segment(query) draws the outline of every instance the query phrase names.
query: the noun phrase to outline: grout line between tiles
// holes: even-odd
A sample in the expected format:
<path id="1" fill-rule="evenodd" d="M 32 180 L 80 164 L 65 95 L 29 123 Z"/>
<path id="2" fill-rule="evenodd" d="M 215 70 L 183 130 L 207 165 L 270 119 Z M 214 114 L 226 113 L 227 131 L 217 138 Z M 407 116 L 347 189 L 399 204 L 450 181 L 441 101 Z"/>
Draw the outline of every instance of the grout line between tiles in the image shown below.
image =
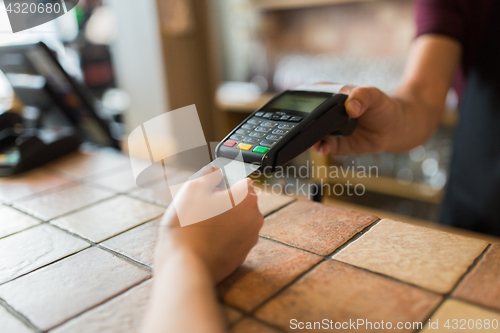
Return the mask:
<path id="1" fill-rule="evenodd" d="M 317 263 L 287 284 L 266 300 L 260 304 L 252 311 L 248 313 L 243 312 L 243 316 L 231 326 L 233 327 L 238 323 L 245 318 L 250 318 L 282 332 L 284 331 L 278 327 L 254 317 L 254 313 L 285 290 L 326 260 L 340 261 L 333 259 L 333 257 L 373 228 L 381 221 L 378 219 L 357 233 L 336 249 L 330 254 L 325 256 L 300 248 L 263 236 L 259 235 L 259 237 L 293 248 L 319 256 L 323 258 Z M 46 223 L 57 218 L 65 216 L 90 207 L 102 202 L 116 197 L 120 195 L 130 197 L 164 207 L 154 202 L 130 195 L 131 190 L 121 192 L 99 185 L 99 188 L 115 194 L 103 199 L 67 213 L 45 221 L 11 205 L 15 202 L 21 201 L 45 194 L 51 191 L 57 192 L 59 188 L 68 187 L 73 183 L 88 185 L 85 181 L 89 179 L 90 176 L 73 179 L 65 177 L 66 173 L 51 169 L 46 169 L 52 172 L 58 173 L 70 182 L 34 194 L 4 205 L 10 207 L 36 219 L 42 221 L 42 224 Z M 443 296 L 442 301 L 437 305 L 428 318 L 423 321 L 424 327 L 427 320 L 432 317 L 445 301 L 449 299 L 456 299 L 488 310 L 499 311 L 472 302 L 451 296 L 463 280 L 477 265 L 491 246 L 490 243 L 470 266 L 467 270 L 456 283 L 450 292 L 444 295 L 404 281 L 343 262 L 341 263 L 387 278 L 436 294 Z M 97 247 L 119 257 L 128 262 L 151 272 L 152 268 L 127 256 L 105 247 L 99 243 L 95 243 L 87 239 L 55 225 L 51 225 L 73 236 L 90 243 L 90 247 Z M 0 304 L 24 323 L 29 324 L 29 327 L 37 332 L 41 332 L 25 317 L 7 304 L 4 300 L 0 299 Z M 88 309 L 68 319 L 59 326 L 76 317 L 117 297 L 131 289 L 147 281 L 152 278 L 148 278 Z M 9 282 L 83 251 L 90 248 L 88 247 L 68 255 L 1 284 Z M 297 201 L 296 199 L 265 215 L 266 218 Z M 151 221 L 159 217 L 156 217 L 131 228 L 114 235 L 110 238 L 117 236 Z M 7 237 L 40 225 L 40 223 L 7 236 Z M 108 169 L 107 173 L 112 174 Z"/>
<path id="2" fill-rule="evenodd" d="M 237 324 L 243 319 L 245 318 L 249 318 L 246 314 L 236 307 L 232 305 L 225 303 L 223 303 L 222 299 L 218 298 L 219 303 L 221 311 L 221 313 L 226 321 L 227 325 L 226 325 L 228 329 L 232 328 L 233 327 Z M 239 313 L 241 313 L 241 318 L 240 318 L 233 323 L 232 324 L 228 322 L 224 312 L 224 307 L 227 307 Z"/>
<path id="3" fill-rule="evenodd" d="M 253 316 L 248 316 L 248 318 L 250 318 L 256 321 L 265 326 L 267 326 L 273 328 L 275 330 L 276 330 L 281 333 L 287 333 L 280 327 L 262 320 Z"/>
<path id="4" fill-rule="evenodd" d="M 141 263 L 118 252 L 107 248 L 100 244 L 103 242 L 119 235 L 136 228 L 154 220 L 159 217 L 155 217 L 129 229 L 123 231 L 104 240 L 100 242 L 96 243 L 89 239 L 83 237 L 70 231 L 53 224 L 49 224 L 66 233 L 79 239 L 90 243 L 91 247 L 96 247 L 111 253 L 141 268 L 151 271 L 153 269 L 147 265 Z"/>
<path id="5" fill-rule="evenodd" d="M 327 258 L 326 256 L 315 253 L 309 250 L 304 249 L 288 244 L 282 242 L 278 240 L 273 239 L 259 234 L 259 238 L 265 239 L 282 245 L 292 248 L 315 255 L 321 257 L 325 259 Z"/>
<path id="6" fill-rule="evenodd" d="M 48 266 L 56 263 L 65 259 L 69 257 L 77 254 L 92 247 L 91 245 L 88 246 L 82 249 L 66 255 L 43 265 L 18 276 L 7 281 L 0 283 L 0 286 L 7 284 L 16 280 L 41 269 Z"/>
<path id="7" fill-rule="evenodd" d="M 229 326 L 228 324 L 228 329 L 232 329 L 233 328 L 245 319 L 250 319 L 255 321 L 263 325 L 271 328 L 276 331 L 280 333 L 287 333 L 283 329 L 278 326 L 275 325 L 264 321 L 258 318 L 252 316 L 248 314 L 243 313 L 242 317 Z"/>
<path id="8" fill-rule="evenodd" d="M 71 179 L 65 177 L 61 177 L 68 181 L 68 182 L 45 189 L 28 195 L 14 200 L 7 203 L 8 202 L 3 202 L 4 205 L 8 206 L 12 206 L 13 204 L 14 203 L 26 200 L 29 200 L 39 196 L 41 196 L 51 192 L 51 191 L 58 192 L 59 188 L 63 188 L 67 186 L 70 186 L 70 184 L 75 184 L 73 183 L 80 184 Z"/>
<path id="9" fill-rule="evenodd" d="M 41 218 L 23 210 L 20 208 L 14 206 L 10 206 L 13 208 L 23 213 L 36 218 L 42 221 L 47 222 L 54 220 L 61 217 L 67 216 L 85 209 L 103 202 L 110 199 L 117 197 L 119 194 L 109 191 L 105 191 L 113 194 L 109 196 L 95 202 L 86 205 L 66 213 L 52 217 L 49 219 L 45 219 Z"/>
<path id="10" fill-rule="evenodd" d="M 286 244 L 276 240 L 272 239 L 259 235 L 259 237 L 290 247 L 316 255 L 322 257 L 320 261 L 312 266 L 294 279 L 292 281 L 281 288 L 276 292 L 257 306 L 256 305 L 255 309 L 249 312 L 248 315 L 255 319 L 254 313 L 277 296 L 304 276 L 309 273 L 322 263 L 328 260 L 333 260 L 329 258 L 339 249 L 343 248 L 349 244 L 353 241 L 357 239 L 362 235 L 367 232 L 381 220 L 379 218 L 372 223 L 364 228 L 349 239 L 330 254 L 325 256 L 306 250 L 293 246 Z"/>
<path id="11" fill-rule="evenodd" d="M 465 278 L 477 265 L 483 258 L 487 251 L 490 249 L 491 245 L 492 244 L 488 244 L 482 252 L 473 262 L 468 268 L 464 274 L 459 278 L 452 289 L 449 294 L 451 295 L 458 287 L 460 284 Z"/>
<path id="12" fill-rule="evenodd" d="M 128 257 L 125 255 L 111 249 L 105 247 L 99 244 L 98 243 L 95 247 L 99 248 L 109 253 L 118 257 L 127 262 L 135 265 L 150 272 L 152 272 L 152 268 L 149 266 L 133 259 L 133 258 Z"/>
<path id="13" fill-rule="evenodd" d="M 49 222 L 56 219 L 70 215 L 81 211 L 108 200 L 110 200 L 119 196 L 119 194 L 112 192 L 111 193 L 113 194 L 109 196 L 97 201 L 84 206 L 71 211 L 57 216 L 51 218 L 46 220 L 45 221 Z M 106 191 L 106 192 L 110 192 L 111 191 Z"/>
<path id="14" fill-rule="evenodd" d="M 330 254 L 325 256 L 320 256 L 325 258 L 299 276 L 293 281 L 282 288 L 276 293 L 262 303 L 249 313 L 255 320 L 254 313 L 267 303 L 278 296 L 282 292 L 293 284 L 303 276 L 313 270 L 317 266 L 326 260 L 330 260 L 338 262 L 366 272 L 380 276 L 384 278 L 392 280 L 437 295 L 442 296 L 442 300 L 431 313 L 429 317 L 422 321 L 423 327 L 428 320 L 441 305 L 445 300 L 449 299 L 451 294 L 461 281 L 477 264 L 487 251 L 492 244 L 488 245 L 480 255 L 476 258 L 474 262 L 467 271 L 456 284 L 452 291 L 447 294 L 440 294 L 440 293 L 396 278 L 380 273 L 339 261 L 333 258 L 334 256 L 352 243 L 357 240 L 374 227 L 382 220 L 378 219 L 356 234 Z M 299 248 L 262 236 L 259 237 L 276 242 L 286 246 L 294 248 L 317 255 L 316 253 Z M 494 310 L 489 308 L 488 308 L 490 310 Z"/>
<path id="15" fill-rule="evenodd" d="M 430 313 L 422 322 L 422 328 L 414 332 L 422 332 L 425 328 L 427 323 L 442 305 L 448 298 L 449 297 L 443 297 L 442 299 Z"/>
<path id="16" fill-rule="evenodd" d="M 49 222 L 44 222 L 47 224 L 51 225 L 51 226 L 56 228 L 63 232 L 64 232 L 74 237 L 87 242 L 92 246 L 95 246 L 96 244 L 96 243 L 89 239 L 83 237 L 66 229 L 63 228 Z"/>
<path id="17" fill-rule="evenodd" d="M 42 168 L 60 176 L 66 179 L 68 179 L 74 181 L 83 181 L 86 179 L 97 176 L 104 175 L 108 173 L 110 174 L 121 170 L 125 170 L 126 167 L 130 167 L 130 162 L 127 162 L 111 168 L 86 175 L 82 176 L 77 175 L 67 171 L 57 169 L 49 166 L 43 167 Z"/>
<path id="18" fill-rule="evenodd" d="M 268 213 L 264 216 L 266 218 L 279 211 L 294 203 L 299 199 L 295 198 L 294 199 L 294 200 Z"/>
<path id="19" fill-rule="evenodd" d="M 167 208 L 171 205 L 170 204 L 166 205 L 162 203 L 156 202 L 152 200 L 146 199 L 142 197 L 133 195 L 132 192 L 127 192 L 125 193 L 121 193 L 121 195 L 123 195 L 133 199 L 139 200 L 146 203 L 153 204 L 155 205 L 166 209 Z"/>
<path id="20" fill-rule="evenodd" d="M 53 330 L 60 327 L 69 322 L 102 305 L 104 305 L 109 302 L 135 288 L 137 288 L 146 283 L 152 280 L 152 277 L 150 277 L 146 279 L 134 285 L 133 285 L 120 293 L 99 303 L 99 304 L 94 305 L 78 314 L 68 319 L 54 327 L 50 328 L 49 331 Z"/>
<path id="21" fill-rule="evenodd" d="M 382 219 L 378 218 L 376 220 L 355 234 L 345 242 L 334 250 L 333 252 L 326 256 L 324 256 L 330 259 L 333 259 L 333 256 L 337 254 L 345 248 L 347 247 L 368 232 L 380 222 L 381 220 Z"/>
<path id="22" fill-rule="evenodd" d="M 10 207 L 15 208 L 18 210 L 21 211 L 21 210 L 14 207 L 14 203 L 15 204 L 19 202 L 30 200 L 43 195 L 49 194 L 52 192 L 58 192 L 65 189 L 67 187 L 75 186 L 80 184 L 72 180 L 65 178 L 69 181 L 68 182 L 63 184 L 52 187 L 41 191 L 19 198 L 9 202 L 4 202 L 3 204 Z M 33 215 L 23 211 L 22 212 L 31 216 L 33 216 Z"/>
<path id="23" fill-rule="evenodd" d="M 95 243 L 90 246 L 76 252 L 68 255 L 57 260 L 42 266 L 36 269 L 19 276 L 0 285 L 2 285 L 13 281 L 26 275 L 34 272 L 42 268 L 50 265 L 65 259 L 76 254 L 94 247 L 98 248 L 118 257 L 123 260 L 138 267 L 148 271 L 152 273 L 152 268 L 136 261 L 112 250 L 104 248 Z M 60 326 L 70 320 L 77 317 L 90 310 L 109 301 L 114 298 L 119 296 L 131 289 L 151 279 L 152 275 L 147 278 L 137 283 L 130 286 L 119 293 L 110 297 L 79 313 L 67 319 L 63 322 L 54 327 L 50 328 L 48 331 L 52 330 L 56 327 Z M 30 327 L 34 328 L 36 332 L 43 332 L 38 329 L 26 318 L 21 314 L 11 307 L 4 300 L 0 299 L 0 305 L 4 305 L 9 311 L 16 315 L 16 317 L 21 318 L 23 322 L 29 323 Z"/>
<path id="24" fill-rule="evenodd" d="M 400 280 L 394 277 L 377 272 L 369 270 L 365 268 L 353 265 L 349 263 L 344 262 L 334 259 L 328 258 L 327 260 L 335 261 L 335 262 L 350 266 L 351 267 L 373 274 L 377 275 L 384 278 L 410 286 L 428 292 L 441 296 L 442 296 L 446 295 L 426 288 L 406 281 Z"/>
<path id="25" fill-rule="evenodd" d="M 233 323 L 232 324 L 228 324 L 227 327 L 229 329 L 233 328 L 234 327 L 242 321 L 243 319 L 248 318 L 253 318 L 251 317 L 250 317 L 243 313 L 241 317 L 242 318 L 240 318 Z M 228 305 L 224 303 L 224 305 L 225 305 L 227 306 Z M 225 319 L 227 320 L 226 317 Z"/>
<path id="26" fill-rule="evenodd" d="M 37 333 L 41 333 L 43 331 L 41 331 L 32 324 L 30 320 L 20 313 L 10 306 L 7 302 L 2 299 L 0 299 L 0 306 L 2 306 L 11 314 L 19 320 L 25 325 L 32 330 Z"/>
<path id="27" fill-rule="evenodd" d="M 55 326 L 54 326 L 43 332 L 48 332 L 55 329 L 55 328 L 59 327 L 72 320 L 80 316 L 89 311 L 102 305 L 127 292 L 133 288 L 142 284 L 151 279 L 152 278 L 151 276 L 134 284 L 121 291 L 117 294 L 109 297 L 78 313 L 70 317 L 65 319 L 63 322 L 59 323 Z"/>
<path id="28" fill-rule="evenodd" d="M 317 266 L 326 261 L 324 257 L 320 261 L 313 265 L 307 270 L 298 275 L 298 276 L 278 290 L 272 295 L 268 298 L 255 307 L 252 311 L 248 312 L 248 315 L 254 317 L 254 313 L 266 304 L 270 302 L 271 300 L 275 298 L 282 292 L 289 287 L 316 268 Z M 247 312 L 242 312 L 245 313 Z"/>
<path id="29" fill-rule="evenodd" d="M 136 185 L 130 188 L 123 190 L 118 190 L 112 187 L 100 184 L 99 181 L 110 177 L 114 175 L 115 174 L 110 172 L 109 175 L 108 175 L 95 179 L 91 178 L 94 176 L 89 176 L 79 179 L 79 180 L 82 184 L 89 185 L 89 186 L 110 191 L 115 192 L 118 194 L 126 194 L 130 193 L 139 189 L 148 189 L 145 187 L 143 187 Z M 153 184 L 161 180 L 163 180 L 163 178 L 160 178 L 150 181 L 143 185 L 147 186 L 148 184 Z M 125 169 L 124 169 L 124 171 L 129 171 Z"/>
<path id="30" fill-rule="evenodd" d="M 33 199 L 37 197 L 53 193 L 59 192 L 65 189 L 65 188 L 69 188 L 73 186 L 81 185 L 81 183 L 77 182 L 77 181 L 65 178 L 69 181 L 68 182 L 63 184 L 52 187 L 45 190 L 28 195 L 24 197 L 19 198 L 11 202 L 10 205 L 12 205 L 16 203 Z"/>
<path id="31" fill-rule="evenodd" d="M 0 241 L 6 238 L 20 233 L 25 231 L 36 227 L 44 224 L 46 223 L 48 223 L 41 220 L 38 220 L 41 222 L 36 224 L 25 228 L 7 235 L 0 237 Z"/>
<path id="32" fill-rule="evenodd" d="M 457 296 L 449 295 L 451 296 L 446 299 L 449 300 L 456 300 L 461 302 L 466 303 L 473 306 L 481 308 L 481 309 L 497 313 L 498 314 L 500 314 L 500 310 L 499 309 L 490 307 L 467 300 L 456 297 Z"/>
<path id="33" fill-rule="evenodd" d="M 60 258 L 19 276 L 15 278 L 0 284 L 0 286 L 32 273 L 42 268 L 56 263 L 81 252 L 89 249 L 95 247 L 114 255 L 127 262 L 139 268 L 152 272 L 152 268 L 135 260 L 112 250 L 104 247 L 91 241 L 77 235 L 75 235 L 65 229 L 57 228 L 71 235 L 73 235 L 89 243 L 90 246 Z M 57 327 L 78 316 L 98 306 L 103 304 L 137 286 L 151 279 L 152 275 L 147 278 L 135 284 L 115 295 L 110 297 L 95 305 L 67 319 L 56 326 Z M 5 308 L 26 323 L 38 333 L 44 332 L 35 327 L 28 319 L 11 307 L 4 300 L 0 299 L 0 305 L 4 305 Z M 51 330 L 55 328 L 55 327 L 48 329 Z"/>
<path id="34" fill-rule="evenodd" d="M 125 192 L 117 190 L 113 188 L 109 187 L 96 183 L 89 181 L 88 182 L 84 182 L 80 183 L 82 184 L 89 187 L 114 193 L 118 195 L 120 194 L 124 194 Z"/>
<path id="35" fill-rule="evenodd" d="M 123 234 L 134 229 L 144 225 L 144 224 L 155 221 L 163 216 L 163 214 L 162 214 L 155 217 L 149 219 L 127 229 L 119 232 L 111 236 L 96 243 L 94 244 L 100 244 L 111 239 L 115 237 Z M 160 228 L 160 226 L 157 227 Z"/>
<path id="36" fill-rule="evenodd" d="M 443 299 L 442 300 L 431 312 L 427 318 L 422 322 L 423 324 L 422 329 L 417 332 L 421 332 L 425 327 L 425 323 L 429 321 L 432 317 L 442 305 L 444 302 L 450 299 L 459 299 L 457 298 L 451 297 L 453 293 L 463 280 L 484 256 L 485 254 L 491 246 L 491 244 L 488 244 L 483 251 L 474 261 L 469 267 L 465 273 L 458 279 L 451 291 L 446 294 L 443 295 Z M 474 303 L 468 302 L 468 303 L 476 305 L 478 305 Z"/>
<path id="37" fill-rule="evenodd" d="M 346 247 L 351 243 L 356 240 L 364 234 L 381 221 L 379 218 L 372 223 L 364 228 L 360 231 L 355 234 L 345 242 L 334 250 L 331 254 L 323 255 L 319 254 L 306 249 L 305 249 L 276 240 L 259 234 L 259 237 L 279 244 L 306 252 L 322 257 L 326 259 L 331 259 L 330 257 L 334 255 L 338 252 Z"/>
<path id="38" fill-rule="evenodd" d="M 115 251 L 110 249 L 108 249 L 101 245 L 79 235 L 71 232 L 70 231 L 48 222 L 44 222 L 41 224 L 48 224 L 58 229 L 63 232 L 88 243 L 89 243 L 89 246 L 77 251 L 64 256 L 30 271 L 16 277 L 10 280 L 0 283 L 0 286 L 5 284 L 11 282 L 36 271 L 42 268 L 50 265 L 55 263 L 88 249 L 92 247 L 96 247 L 106 251 L 121 258 L 134 265 L 140 268 L 144 269 L 148 271 L 152 271 L 152 268 L 135 260 Z M 132 228 L 126 230 L 112 237 L 118 236 L 120 234 L 140 226 L 144 224 L 152 221 L 157 218 L 155 218 L 144 222 Z M 107 238 L 109 239 L 113 237 Z"/>

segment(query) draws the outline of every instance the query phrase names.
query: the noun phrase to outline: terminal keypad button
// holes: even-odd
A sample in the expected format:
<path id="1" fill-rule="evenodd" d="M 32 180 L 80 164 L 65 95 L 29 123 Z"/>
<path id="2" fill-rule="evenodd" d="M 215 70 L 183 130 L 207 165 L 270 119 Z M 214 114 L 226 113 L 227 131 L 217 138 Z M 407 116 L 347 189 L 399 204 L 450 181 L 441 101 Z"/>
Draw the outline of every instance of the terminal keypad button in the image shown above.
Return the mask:
<path id="1" fill-rule="evenodd" d="M 263 138 L 265 135 L 265 133 L 251 132 L 249 135 L 249 137 L 258 138 Z"/>
<path id="2" fill-rule="evenodd" d="M 271 131 L 272 129 L 273 128 L 259 126 L 259 128 L 258 126 L 255 130 L 256 132 L 267 133 Z"/>

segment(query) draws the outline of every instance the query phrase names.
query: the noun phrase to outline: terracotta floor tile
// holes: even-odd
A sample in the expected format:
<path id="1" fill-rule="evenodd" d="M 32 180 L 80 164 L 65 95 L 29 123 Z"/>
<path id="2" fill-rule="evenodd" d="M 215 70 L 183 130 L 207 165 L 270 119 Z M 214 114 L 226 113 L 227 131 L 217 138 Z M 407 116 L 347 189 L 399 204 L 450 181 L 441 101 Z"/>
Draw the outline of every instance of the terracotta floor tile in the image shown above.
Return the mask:
<path id="1" fill-rule="evenodd" d="M 233 308 L 226 305 L 222 305 L 224 316 L 228 325 L 228 326 L 232 326 L 235 323 L 242 318 L 243 314 L 239 311 Z"/>
<path id="2" fill-rule="evenodd" d="M 147 221 L 156 218 L 164 213 L 165 208 L 161 207 L 122 195 L 106 200 L 87 208 L 51 221 L 51 223 L 77 234 L 94 242 L 100 242 L 113 236 Z"/>
<path id="3" fill-rule="evenodd" d="M 152 203 L 166 207 L 172 202 L 172 197 L 169 190 L 163 189 L 158 189 L 140 188 L 129 193 L 130 196 L 138 198 Z"/>
<path id="4" fill-rule="evenodd" d="M 262 191 L 258 196 L 258 204 L 260 212 L 265 216 L 276 211 L 290 203 L 296 200 L 295 198 L 289 196 L 268 194 Z"/>
<path id="5" fill-rule="evenodd" d="M 54 227 L 47 224 L 43 224 L 10 236 L 0 239 L 0 283 L 3 283 L 33 270 L 83 249 L 89 246 L 89 243 L 74 237 Z"/>
<path id="6" fill-rule="evenodd" d="M 42 195 L 29 199 L 21 200 L 14 203 L 15 207 L 43 220 L 49 220 L 68 213 L 109 197 L 114 195 L 114 193 L 80 184 L 73 183 L 53 191 L 47 192 Z"/>
<path id="7" fill-rule="evenodd" d="M 264 239 L 260 239 L 257 245 L 252 249 L 244 263 L 230 276 L 218 285 L 218 293 L 225 303 L 226 303 L 248 312 L 253 310 L 259 305 L 321 260 L 322 258 L 318 256 L 274 242 Z"/>
<path id="8" fill-rule="evenodd" d="M 94 185 L 94 184 L 105 188 L 111 190 L 118 192 L 125 192 L 139 188 L 136 184 L 131 168 L 126 168 L 115 172 L 108 172 L 102 173 L 96 176 L 89 178 L 89 182 Z"/>
<path id="9" fill-rule="evenodd" d="M 245 318 L 233 327 L 230 331 L 232 333 L 278 333 L 280 332 L 266 325 L 260 323 L 253 319 L 249 318 Z"/>
<path id="10" fill-rule="evenodd" d="M 48 330 L 94 306 L 122 292 L 132 286 L 150 277 L 150 272 L 137 267 L 103 250 L 92 247 L 20 278 L 0 286 L 0 298 L 4 299 L 7 303 L 27 318 L 37 327 L 42 330 Z"/>
<path id="11" fill-rule="evenodd" d="M 495 308 L 500 311 L 500 244 L 495 244 L 490 247 L 481 260 L 468 275 L 467 275 L 454 292 L 453 295 L 459 298 L 483 305 L 488 307 Z"/>
<path id="12" fill-rule="evenodd" d="M 484 241 L 417 226 L 407 224 L 390 220 L 382 220 L 368 232 L 337 254 L 334 259 L 376 272 L 388 275 L 407 282 L 441 293 L 447 293 L 451 291 L 460 278 L 474 261 L 482 252 L 488 244 Z"/>
<path id="13" fill-rule="evenodd" d="M 434 324 L 433 328 L 437 328 L 439 329 L 431 329 L 428 321 L 421 333 L 442 332 L 460 332 L 469 333 L 482 332 L 498 332 L 498 329 L 491 328 L 491 323 L 494 319 L 500 326 L 500 313 L 491 311 L 454 299 L 449 299 L 445 301 L 433 315 L 429 321 Z M 485 319 L 489 319 L 490 326 L 489 330 L 484 328 Z M 478 323 L 480 319 L 482 326 L 480 329 L 471 322 Z M 445 327 L 448 320 L 449 328 Z M 436 320 L 438 326 L 436 327 Z M 455 318 L 458 321 L 454 321 Z"/>
<path id="14" fill-rule="evenodd" d="M 151 288 L 151 280 L 148 280 L 103 304 L 71 320 L 59 327 L 49 332 L 52 333 L 86 333 L 95 332 L 118 333 L 134 333 L 138 332 L 141 324 L 144 312 L 146 310 Z"/>
<path id="15" fill-rule="evenodd" d="M 27 327 L 24 323 L 9 312 L 4 308 L 0 305 L 0 320 L 2 332 L 13 333 L 33 333 L 34 331 Z"/>
<path id="16" fill-rule="evenodd" d="M 399 322 L 406 322 L 423 321 L 438 305 L 442 298 L 436 294 L 356 268 L 331 260 L 327 260 L 319 265 L 262 307 L 256 311 L 256 317 L 291 332 L 298 331 L 291 328 L 290 320 L 295 319 L 299 322 L 321 322 L 324 318 L 337 322 L 345 322 L 351 320 L 363 319 L 372 322 L 391 322 L 395 325 Z M 359 331 L 372 331 L 364 327 L 359 327 Z M 384 330 L 372 330 L 377 333 Z"/>
<path id="17" fill-rule="evenodd" d="M 303 249 L 322 255 L 327 255 L 331 253 L 354 235 L 375 221 L 378 218 L 372 216 L 323 205 L 308 201 L 297 201 L 282 209 L 265 219 L 263 228 L 260 233 L 263 236 Z"/>
<path id="18" fill-rule="evenodd" d="M 76 152 L 55 161 L 47 165 L 48 168 L 62 172 L 69 176 L 77 178 L 87 177 L 93 175 L 116 168 L 116 169 L 125 168 L 130 166 L 130 161 L 128 156 L 121 154 L 110 149 L 93 150 L 89 149 L 83 149 L 79 152 Z"/>
<path id="19" fill-rule="evenodd" d="M 105 241 L 101 245 L 106 247 L 146 265 L 153 266 L 154 252 L 158 236 L 160 220 L 158 219 L 137 227 Z"/>
<path id="20" fill-rule="evenodd" d="M 17 210 L 7 206 L 0 205 L 0 238 L 7 236 L 25 229 L 40 223 L 41 221 L 23 213 Z"/>
<path id="21" fill-rule="evenodd" d="M 39 194 L 44 191 L 55 188 L 62 185 L 66 184 L 71 181 L 52 172 L 41 169 L 37 169 L 27 173 L 7 178 L 0 178 L 0 201 L 9 204 L 17 200 Z"/>

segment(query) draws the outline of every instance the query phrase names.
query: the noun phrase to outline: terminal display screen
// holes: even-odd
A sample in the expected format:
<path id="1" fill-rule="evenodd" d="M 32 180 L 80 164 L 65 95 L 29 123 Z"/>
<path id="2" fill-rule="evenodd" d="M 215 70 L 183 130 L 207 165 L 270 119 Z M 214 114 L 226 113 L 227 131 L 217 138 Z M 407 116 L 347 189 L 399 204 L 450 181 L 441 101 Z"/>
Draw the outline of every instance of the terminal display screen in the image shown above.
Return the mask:
<path id="1" fill-rule="evenodd" d="M 282 109 L 294 111 L 298 111 L 310 113 L 328 99 L 328 97 L 318 96 L 305 95 L 295 94 L 286 94 L 273 102 L 270 107 L 274 109 Z"/>

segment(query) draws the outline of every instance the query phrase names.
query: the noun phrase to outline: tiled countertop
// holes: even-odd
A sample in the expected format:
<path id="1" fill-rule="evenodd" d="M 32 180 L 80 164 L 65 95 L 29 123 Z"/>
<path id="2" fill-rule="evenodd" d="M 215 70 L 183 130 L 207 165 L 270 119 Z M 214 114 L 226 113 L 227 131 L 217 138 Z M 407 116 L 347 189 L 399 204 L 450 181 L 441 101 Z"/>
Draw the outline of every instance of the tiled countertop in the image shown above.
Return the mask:
<path id="1" fill-rule="evenodd" d="M 314 322 L 326 319 L 338 322 L 361 319 L 373 322 L 433 322 L 437 320 L 443 325 L 447 319 L 500 319 L 500 245 L 490 245 L 483 241 L 388 220 L 381 220 L 372 216 L 281 196 L 260 195 L 259 207 L 266 217 L 259 242 L 239 269 L 217 287 L 225 316 L 232 333 L 294 332 L 289 321 Z M 22 176 L 0 179 L 0 248 L 0 332 L 137 332 L 148 299 L 151 283 L 152 259 L 159 219 L 171 199 L 162 191 L 137 188 L 132 178 L 127 157 L 106 151 L 78 153 Z M 450 332 L 454 330 L 433 330 L 424 326 L 424 332 Z M 412 332 L 419 330 L 411 328 L 391 331 Z"/>

